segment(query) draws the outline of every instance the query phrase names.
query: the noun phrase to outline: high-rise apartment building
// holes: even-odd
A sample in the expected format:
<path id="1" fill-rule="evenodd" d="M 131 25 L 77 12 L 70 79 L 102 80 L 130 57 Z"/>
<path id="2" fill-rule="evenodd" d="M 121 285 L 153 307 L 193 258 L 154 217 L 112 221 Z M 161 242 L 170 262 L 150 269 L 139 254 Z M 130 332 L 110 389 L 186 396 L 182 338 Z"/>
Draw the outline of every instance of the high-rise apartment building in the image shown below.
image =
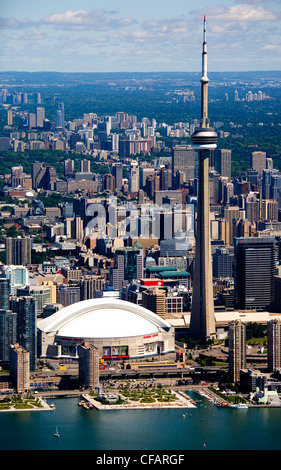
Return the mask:
<path id="1" fill-rule="evenodd" d="M 261 310 L 269 310 L 273 307 L 274 299 L 274 278 L 276 266 L 275 237 L 252 237 L 250 238 L 239 238 L 235 239 L 235 249 L 234 247 L 235 265 L 234 275 L 235 283 L 235 299 L 237 308 L 244 310 L 254 309 Z"/>
<path id="2" fill-rule="evenodd" d="M 31 237 L 26 237 L 22 238 L 18 237 L 16 238 L 5 238 L 5 243 L 6 265 L 26 265 L 31 264 Z"/>
<path id="3" fill-rule="evenodd" d="M 89 343 L 85 342 L 78 346 L 78 351 L 79 381 L 83 387 L 90 389 L 95 389 L 99 384 L 99 351 L 96 347 Z"/>
<path id="4" fill-rule="evenodd" d="M 12 345 L 11 344 L 10 353 L 10 374 L 11 378 L 15 385 L 17 393 L 24 393 L 30 389 L 30 353 L 23 347 L 17 343 Z"/>
<path id="5" fill-rule="evenodd" d="M 84 300 L 91 299 L 95 298 L 95 295 L 96 291 L 103 290 L 105 289 L 105 279 L 100 276 L 92 275 L 83 275 L 80 280 L 79 282 L 80 290 L 80 297 L 81 301 Z"/>
<path id="6" fill-rule="evenodd" d="M 18 342 L 30 355 L 29 359 L 30 363 L 30 370 L 35 370 L 37 363 L 37 338 L 36 315 L 36 300 L 30 296 L 24 297 L 16 297 L 11 300 L 11 310 L 17 313 L 17 334 Z"/>
<path id="7" fill-rule="evenodd" d="M 37 107 L 36 112 L 36 127 L 39 128 L 43 128 L 44 124 L 45 116 L 45 109 L 42 107 Z"/>
<path id="8" fill-rule="evenodd" d="M 268 354 L 267 352 L 268 362 L 268 370 L 272 372 L 276 370 L 281 368 L 281 319 L 273 319 L 267 323 L 267 348 Z"/>
<path id="9" fill-rule="evenodd" d="M 91 169 L 91 164 L 90 160 L 84 159 L 82 159 L 80 165 L 80 169 L 81 173 L 90 173 Z"/>
<path id="10" fill-rule="evenodd" d="M 40 92 L 36 92 L 35 95 L 35 103 L 37 104 L 41 104 L 41 96 Z"/>
<path id="11" fill-rule="evenodd" d="M 64 175 L 67 177 L 72 177 L 74 174 L 74 160 L 68 159 L 64 161 Z"/>
<path id="12" fill-rule="evenodd" d="M 76 217 L 67 217 L 64 223 L 64 232 L 67 237 L 71 239 L 80 240 L 82 240 L 84 235 L 83 222 L 82 218 L 78 216 Z"/>
<path id="13" fill-rule="evenodd" d="M 111 174 L 104 174 L 102 178 L 102 186 L 104 191 L 114 192 L 116 186 L 115 185 L 115 179 L 113 175 Z"/>
<path id="14" fill-rule="evenodd" d="M 10 345 L 17 342 L 17 313 L 12 312 L 11 310 L 5 309 L 0 309 L 0 361 L 3 365 L 3 363 L 9 363 L 10 357 Z"/>
<path id="15" fill-rule="evenodd" d="M 8 126 L 12 126 L 13 124 L 13 110 L 9 109 L 7 112 L 7 124 Z"/>
<path id="16" fill-rule="evenodd" d="M 11 185 L 13 188 L 17 188 L 19 186 L 23 186 L 23 182 L 24 176 L 23 167 L 21 166 L 13 166 L 11 172 Z"/>
<path id="17" fill-rule="evenodd" d="M 240 382 L 240 370 L 246 368 L 246 325 L 240 320 L 235 320 L 229 323 L 228 337 L 229 345 L 229 377 L 232 382 Z"/>
<path id="18" fill-rule="evenodd" d="M 119 149 L 119 134 L 113 133 L 109 136 L 111 136 L 111 151 L 117 153 L 118 153 Z"/>
<path id="19" fill-rule="evenodd" d="M 36 300 L 36 316 L 40 316 L 42 314 L 44 307 L 50 303 L 51 303 L 51 287 L 46 285 L 27 285 L 29 286 L 22 287 L 17 289 L 17 296 L 20 297 L 31 297 Z"/>
<path id="20" fill-rule="evenodd" d="M 65 307 L 80 301 L 80 290 L 79 286 L 57 285 L 57 303 L 61 304 L 64 308 Z"/>
<path id="21" fill-rule="evenodd" d="M 29 129 L 32 129 L 37 127 L 37 125 L 36 114 L 34 113 L 29 113 L 28 116 Z"/>
<path id="22" fill-rule="evenodd" d="M 54 190 L 55 184 L 57 177 L 55 168 L 51 166 L 44 167 L 42 163 L 40 162 L 34 162 L 32 165 L 32 188 L 34 189 L 43 188 L 47 190 Z"/>
<path id="23" fill-rule="evenodd" d="M 132 193 L 140 191 L 139 190 L 139 169 L 138 162 L 132 160 L 129 172 L 129 192 L 133 192 Z"/>
<path id="24" fill-rule="evenodd" d="M 32 188 L 36 190 L 39 185 L 39 184 L 45 173 L 45 169 L 42 164 L 42 163 L 37 161 L 37 162 L 32 163 L 31 175 L 32 177 Z"/>

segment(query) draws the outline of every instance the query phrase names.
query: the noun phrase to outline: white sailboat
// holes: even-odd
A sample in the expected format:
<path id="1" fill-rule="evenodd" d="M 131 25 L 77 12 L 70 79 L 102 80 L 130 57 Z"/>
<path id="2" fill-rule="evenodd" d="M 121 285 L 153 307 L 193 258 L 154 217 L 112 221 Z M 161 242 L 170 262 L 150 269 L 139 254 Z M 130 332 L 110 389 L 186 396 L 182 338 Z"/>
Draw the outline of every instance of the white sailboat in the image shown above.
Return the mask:
<path id="1" fill-rule="evenodd" d="M 60 435 L 58 431 L 58 429 L 56 426 L 56 432 L 54 434 L 55 437 L 60 437 Z"/>

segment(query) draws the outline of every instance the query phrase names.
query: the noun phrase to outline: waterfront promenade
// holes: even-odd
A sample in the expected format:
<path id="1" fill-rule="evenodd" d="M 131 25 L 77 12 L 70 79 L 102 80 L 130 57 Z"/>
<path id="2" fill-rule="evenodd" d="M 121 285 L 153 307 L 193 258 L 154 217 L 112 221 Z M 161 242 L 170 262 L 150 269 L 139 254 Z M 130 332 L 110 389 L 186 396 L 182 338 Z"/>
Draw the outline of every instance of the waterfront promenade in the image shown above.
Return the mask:
<path id="1" fill-rule="evenodd" d="M 6 401 L 5 406 L 1 407 L 0 405 L 0 412 L 11 412 L 42 411 L 50 411 L 54 410 L 54 407 L 46 402 L 46 400 L 41 397 L 37 397 L 36 402 L 30 401 L 32 400 L 27 401 L 23 404 L 16 403 L 12 401 L 11 402 L 7 402 Z"/>
<path id="2" fill-rule="evenodd" d="M 174 400 L 170 402 L 165 402 L 157 400 L 153 403 L 142 403 L 140 400 L 136 402 L 129 400 L 121 394 L 121 397 L 124 398 L 124 402 L 121 404 L 103 404 L 99 401 L 95 399 L 89 394 L 83 394 L 82 396 L 84 400 L 98 410 L 102 411 L 106 410 L 127 409 L 148 409 L 171 408 L 196 408 L 196 405 L 192 399 L 182 392 L 172 392 Z"/>

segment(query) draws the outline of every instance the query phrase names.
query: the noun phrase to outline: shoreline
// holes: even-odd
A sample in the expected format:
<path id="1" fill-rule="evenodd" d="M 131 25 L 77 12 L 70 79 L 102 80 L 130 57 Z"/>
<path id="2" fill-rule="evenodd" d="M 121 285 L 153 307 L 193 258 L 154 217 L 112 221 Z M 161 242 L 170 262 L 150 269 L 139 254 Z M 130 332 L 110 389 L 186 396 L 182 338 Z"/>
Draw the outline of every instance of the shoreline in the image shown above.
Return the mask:
<path id="1" fill-rule="evenodd" d="M 33 406 L 29 408 L 16 408 L 14 407 L 16 406 L 12 405 L 7 409 L 0 409 L 0 413 L 3 412 L 27 412 L 32 411 L 30 412 L 37 411 L 54 411 L 55 408 L 50 405 L 41 397 L 39 397 L 40 402 L 41 406 Z"/>

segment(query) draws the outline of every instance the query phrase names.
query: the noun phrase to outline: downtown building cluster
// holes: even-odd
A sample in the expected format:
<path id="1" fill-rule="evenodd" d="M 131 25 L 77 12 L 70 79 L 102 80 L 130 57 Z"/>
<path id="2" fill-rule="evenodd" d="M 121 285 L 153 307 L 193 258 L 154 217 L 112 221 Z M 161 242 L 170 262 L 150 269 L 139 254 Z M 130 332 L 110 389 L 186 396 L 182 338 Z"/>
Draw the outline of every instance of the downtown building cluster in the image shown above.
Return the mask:
<path id="1" fill-rule="evenodd" d="M 1 267 L 0 361 L 9 364 L 9 346 L 18 344 L 30 354 L 29 370 L 35 370 L 37 357 L 36 322 L 82 300 L 105 297 L 121 299 L 143 306 L 173 324 L 188 328 L 192 323 L 193 304 L 209 291 L 204 301 L 211 313 L 203 313 L 204 318 L 214 322 L 202 335 L 209 338 L 229 333 L 229 367 L 232 381 L 240 381 L 240 370 L 245 368 L 245 332 L 227 320 L 235 310 L 245 314 L 255 312 L 264 323 L 264 313 L 277 314 L 281 312 L 281 274 L 279 264 L 281 257 L 281 177 L 269 155 L 257 151 L 251 153 L 251 167 L 237 178 L 231 176 L 231 149 L 216 149 L 216 133 L 210 128 L 207 111 L 207 77 L 203 65 L 202 86 L 202 121 L 183 125 L 185 141 L 166 149 L 161 137 L 162 124 L 144 117 L 141 122 L 124 112 L 100 117 L 93 113 L 71 122 L 65 120 L 63 103 L 59 103 L 54 124 L 45 119 L 44 109 L 38 101 L 37 112 L 21 116 L 21 129 L 11 132 L 10 137 L 0 139 L 1 150 L 62 150 L 66 152 L 63 177 L 58 177 L 55 167 L 38 161 L 32 163 L 32 174 L 27 174 L 22 166 L 12 167 L 10 175 L 3 175 L 5 182 L 1 195 L 18 199 L 19 203 L 11 205 L 11 210 L 2 212 L 3 227 L 17 227 L 14 236 L 5 238 L 5 258 Z M 280 334 L 274 334 L 271 319 L 268 325 L 269 356 L 268 365 L 272 371 L 280 367 Z M 61 195 L 61 202 L 55 207 L 44 206 L 44 199 L 54 193 Z M 215 309 L 225 314 L 225 331 L 219 331 L 215 323 Z M 90 170 L 97 158 L 111 170 L 106 174 Z M 205 233 L 196 252 L 196 234 Z M 35 254 L 46 254 L 43 262 L 34 262 Z M 200 276 L 196 279 L 195 261 L 200 263 Z M 83 156 L 77 169 L 77 153 Z M 194 285 L 198 286 L 198 295 L 193 295 Z M 192 132 L 192 145 L 187 143 Z M 202 315 L 202 306 L 198 303 L 198 310 Z M 155 159 L 148 158 L 152 151 Z M 9 125 L 13 122 L 9 113 Z M 203 57 L 206 53 L 204 40 Z"/>
<path id="2" fill-rule="evenodd" d="M 2 195 L 16 196 L 20 202 L 13 204 L 10 213 L 2 212 L 3 227 L 17 226 L 17 236 L 5 238 L 5 257 L 1 270 L 1 363 L 10 364 L 10 344 L 18 344 L 30 354 L 29 365 L 31 371 L 36 369 L 37 353 L 36 322 L 71 304 L 87 299 L 107 296 L 130 301 L 149 309 L 174 324 L 183 324 L 191 310 L 195 252 L 194 217 L 197 211 L 198 171 L 198 154 L 188 143 L 173 146 L 170 157 L 165 157 L 159 169 L 160 156 L 153 164 L 143 165 L 135 155 L 123 160 L 117 153 L 111 163 L 110 185 L 104 186 L 99 174 L 91 174 L 91 156 L 85 155 L 79 172 L 74 172 L 74 159 L 65 159 L 65 183 L 84 176 L 85 188 L 75 191 L 56 191 L 57 178 L 53 178 L 51 190 L 48 167 L 38 162 L 32 163 L 32 174 L 27 176 L 21 168 L 12 168 Z M 231 150 L 210 151 L 209 187 L 210 191 L 210 228 L 212 259 L 212 276 L 215 309 L 225 309 L 226 313 L 238 309 L 244 312 L 260 312 L 262 322 L 263 312 L 281 312 L 279 260 L 280 256 L 280 212 L 279 173 L 273 167 L 271 159 L 262 152 L 252 152 L 252 168 L 238 179 L 231 179 Z M 72 202 L 62 202 L 56 207 L 45 207 L 40 197 L 50 195 L 54 192 L 72 198 Z M 48 259 L 40 263 L 31 261 L 35 254 L 46 253 Z M 97 226 L 92 226 L 96 208 L 103 209 Z M 97 182 L 95 189 L 88 189 L 87 183 Z M 40 231 L 44 235 L 39 242 L 38 235 Z M 32 184 L 24 186 L 27 179 Z"/>

